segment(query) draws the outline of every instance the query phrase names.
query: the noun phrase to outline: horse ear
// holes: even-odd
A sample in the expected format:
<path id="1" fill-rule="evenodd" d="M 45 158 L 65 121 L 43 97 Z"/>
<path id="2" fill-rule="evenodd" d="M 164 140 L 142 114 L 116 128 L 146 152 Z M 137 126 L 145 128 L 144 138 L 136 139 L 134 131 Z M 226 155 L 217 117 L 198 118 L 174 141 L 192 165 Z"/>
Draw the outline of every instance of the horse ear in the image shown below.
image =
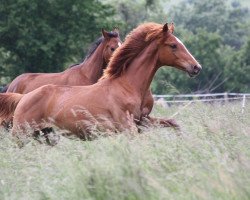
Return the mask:
<path id="1" fill-rule="evenodd" d="M 172 22 L 169 28 L 170 31 L 173 35 L 174 31 L 174 23 Z"/>
<path id="2" fill-rule="evenodd" d="M 108 39 L 109 37 L 108 32 L 103 29 L 102 30 L 102 34 L 105 39 Z"/>
<path id="3" fill-rule="evenodd" d="M 168 32 L 168 23 L 166 23 L 163 27 L 163 32 Z"/>

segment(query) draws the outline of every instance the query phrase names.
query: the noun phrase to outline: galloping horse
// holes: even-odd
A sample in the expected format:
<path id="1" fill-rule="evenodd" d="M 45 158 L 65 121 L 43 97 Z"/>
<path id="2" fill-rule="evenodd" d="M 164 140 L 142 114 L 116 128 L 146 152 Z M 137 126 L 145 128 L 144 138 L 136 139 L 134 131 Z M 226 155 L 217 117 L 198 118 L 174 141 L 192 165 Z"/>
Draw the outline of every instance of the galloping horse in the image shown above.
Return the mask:
<path id="1" fill-rule="evenodd" d="M 62 72 L 58 73 L 26 73 L 21 75 L 17 77 L 12 81 L 8 87 L 7 92 L 11 92 L 25 94 L 41 86 L 49 84 L 64 85 L 73 85 L 71 86 L 80 85 L 90 85 L 96 83 L 98 79 L 103 75 L 103 71 L 106 67 L 109 60 L 114 51 L 121 43 L 119 36 L 118 30 L 114 29 L 112 32 L 108 32 L 102 29 L 102 37 L 97 40 L 92 47 L 89 52 L 84 61 L 80 64 L 69 68 Z"/>
<path id="2" fill-rule="evenodd" d="M 168 26 L 168 24 L 162 25 L 154 23 L 146 23 L 139 26 L 130 33 L 126 38 L 122 46 L 115 51 L 108 66 L 105 71 L 103 76 L 96 84 L 88 86 L 69 86 L 47 85 L 39 88 L 25 95 L 15 94 L 8 94 L 0 96 L 0 105 L 6 103 L 5 107 L 0 106 L 0 117 L 6 117 L 13 116 L 13 135 L 18 134 L 20 129 L 23 135 L 28 123 L 33 130 L 41 130 L 48 127 L 57 126 L 70 132 L 80 137 L 88 137 L 94 126 L 102 130 L 121 131 L 132 128 L 145 114 L 143 108 L 145 105 L 144 99 L 148 94 L 150 84 L 157 70 L 162 66 L 166 65 L 175 67 L 186 72 L 191 76 L 197 75 L 201 71 L 201 66 L 189 52 L 181 41 L 173 35 L 173 25 Z"/>

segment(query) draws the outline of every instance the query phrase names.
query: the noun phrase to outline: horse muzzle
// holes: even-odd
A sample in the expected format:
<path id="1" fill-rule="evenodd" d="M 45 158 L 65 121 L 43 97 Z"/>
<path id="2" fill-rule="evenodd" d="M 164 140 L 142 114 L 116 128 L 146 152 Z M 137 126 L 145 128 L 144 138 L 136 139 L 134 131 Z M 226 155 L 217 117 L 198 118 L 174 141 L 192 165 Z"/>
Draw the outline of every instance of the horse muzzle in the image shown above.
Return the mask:
<path id="1" fill-rule="evenodd" d="M 194 77 L 198 75 L 200 72 L 202 68 L 201 65 L 193 65 L 192 64 L 191 69 L 188 73 L 190 77 Z"/>

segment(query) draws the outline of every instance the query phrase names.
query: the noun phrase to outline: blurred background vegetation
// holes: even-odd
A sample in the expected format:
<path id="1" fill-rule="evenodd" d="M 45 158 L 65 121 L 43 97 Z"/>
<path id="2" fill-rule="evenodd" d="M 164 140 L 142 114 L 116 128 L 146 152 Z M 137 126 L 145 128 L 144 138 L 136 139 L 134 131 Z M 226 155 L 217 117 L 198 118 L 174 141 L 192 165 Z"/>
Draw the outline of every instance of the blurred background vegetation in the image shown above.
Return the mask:
<path id="1" fill-rule="evenodd" d="M 250 92 L 250 2 L 245 0 L 173 0 L 74 0 L 0 0 L 1 5 L 0 10 L 0 85 L 6 84 L 18 75 L 25 72 L 57 72 L 62 71 L 70 65 L 82 61 L 91 43 L 101 36 L 101 28 L 111 31 L 114 26 L 119 26 L 122 40 L 134 28 L 140 23 L 151 21 L 162 23 L 174 21 L 176 26 L 175 33 L 184 43 L 203 66 L 203 70 L 197 78 L 191 79 L 184 73 L 170 67 L 163 68 L 158 71 L 152 85 L 153 93 L 158 94 L 229 92 Z"/>

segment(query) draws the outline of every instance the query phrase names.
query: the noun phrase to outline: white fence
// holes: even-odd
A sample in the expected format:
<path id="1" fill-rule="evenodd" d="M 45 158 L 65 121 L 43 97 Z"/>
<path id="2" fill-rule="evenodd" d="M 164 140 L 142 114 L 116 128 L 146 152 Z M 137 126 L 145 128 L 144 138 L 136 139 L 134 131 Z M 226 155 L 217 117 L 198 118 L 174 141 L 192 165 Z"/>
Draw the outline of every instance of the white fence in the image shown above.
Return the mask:
<path id="1" fill-rule="evenodd" d="M 241 101 L 242 103 L 242 112 L 244 112 L 245 107 L 247 98 L 248 99 L 250 99 L 250 93 L 217 93 L 213 94 L 194 94 L 174 95 L 153 95 L 155 100 L 160 103 L 167 105 L 178 104 L 184 103 L 201 102 L 211 102 L 211 103 L 215 102 L 219 102 L 224 103 L 232 101 Z"/>

